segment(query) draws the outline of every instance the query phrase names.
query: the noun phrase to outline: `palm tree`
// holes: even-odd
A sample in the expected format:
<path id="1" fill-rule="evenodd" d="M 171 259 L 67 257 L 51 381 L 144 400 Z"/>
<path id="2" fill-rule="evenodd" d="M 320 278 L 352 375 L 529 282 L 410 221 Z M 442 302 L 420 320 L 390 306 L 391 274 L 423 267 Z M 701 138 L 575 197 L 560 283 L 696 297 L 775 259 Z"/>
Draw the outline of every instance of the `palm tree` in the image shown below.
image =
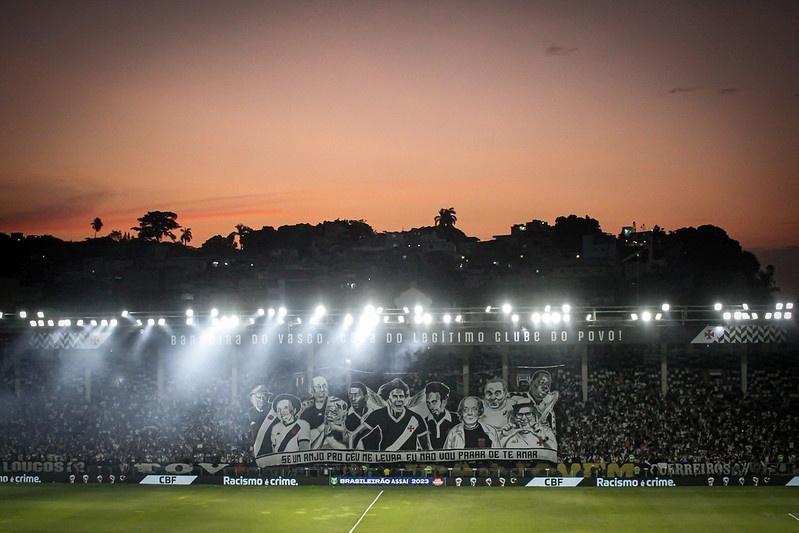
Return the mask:
<path id="1" fill-rule="evenodd" d="M 241 223 L 235 225 L 236 231 L 229 234 L 235 237 L 233 238 L 238 237 L 238 245 L 239 249 L 243 250 L 244 246 L 242 240 L 243 237 L 250 233 L 254 231 L 253 228 Z"/>
<path id="2" fill-rule="evenodd" d="M 98 217 L 96 217 L 91 223 L 90 225 L 94 231 L 94 237 L 96 240 L 96 236 L 103 226 L 103 224 L 102 220 Z"/>
<path id="3" fill-rule="evenodd" d="M 191 228 L 189 227 L 181 228 L 180 241 L 184 246 L 189 244 L 188 243 L 192 240 L 192 235 Z"/>
<path id="4" fill-rule="evenodd" d="M 438 215 L 434 219 L 436 226 L 441 227 L 453 227 L 457 219 L 456 213 L 454 207 L 448 208 L 441 208 Z"/>

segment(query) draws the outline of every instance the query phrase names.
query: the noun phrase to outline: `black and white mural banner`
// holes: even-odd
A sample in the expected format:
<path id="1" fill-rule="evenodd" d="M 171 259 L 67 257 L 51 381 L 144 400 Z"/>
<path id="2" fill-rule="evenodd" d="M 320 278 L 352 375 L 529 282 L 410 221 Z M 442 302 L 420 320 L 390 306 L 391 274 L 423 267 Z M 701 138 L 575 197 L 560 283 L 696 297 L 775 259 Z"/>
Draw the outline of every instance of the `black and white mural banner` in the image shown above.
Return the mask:
<path id="1" fill-rule="evenodd" d="M 401 378 L 392 379 L 374 391 L 359 381 L 349 384 L 347 400 L 329 395 L 326 377 L 318 376 L 312 379 L 313 396 L 305 401 L 292 394 L 273 394 L 261 385 L 251 391 L 250 430 L 257 465 L 261 467 L 321 463 L 377 463 L 489 461 L 558 461 L 557 426 L 559 393 L 552 388 L 551 374 L 546 370 L 539 370 L 530 377 L 529 385 L 520 391 L 510 393 L 507 383 L 498 378 L 486 380 L 481 394 L 462 397 L 456 406 L 450 404 L 450 385 L 432 380 L 414 392 Z"/>

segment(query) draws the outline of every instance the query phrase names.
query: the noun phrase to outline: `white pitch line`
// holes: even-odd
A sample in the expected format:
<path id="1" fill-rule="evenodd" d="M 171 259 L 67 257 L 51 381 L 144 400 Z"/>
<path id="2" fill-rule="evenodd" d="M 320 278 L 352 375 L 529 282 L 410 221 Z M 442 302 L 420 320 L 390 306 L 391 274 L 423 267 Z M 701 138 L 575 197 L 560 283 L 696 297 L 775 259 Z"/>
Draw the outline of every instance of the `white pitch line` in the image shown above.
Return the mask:
<path id="1" fill-rule="evenodd" d="M 357 527 L 372 507 L 384 492 L 382 489 L 379 494 L 375 498 L 365 510 L 349 532 L 349 533 L 353 533 Z"/>
<path id="2" fill-rule="evenodd" d="M 787 514 L 796 520 L 799 521 L 799 517 L 798 517 L 791 513 L 789 513 Z"/>

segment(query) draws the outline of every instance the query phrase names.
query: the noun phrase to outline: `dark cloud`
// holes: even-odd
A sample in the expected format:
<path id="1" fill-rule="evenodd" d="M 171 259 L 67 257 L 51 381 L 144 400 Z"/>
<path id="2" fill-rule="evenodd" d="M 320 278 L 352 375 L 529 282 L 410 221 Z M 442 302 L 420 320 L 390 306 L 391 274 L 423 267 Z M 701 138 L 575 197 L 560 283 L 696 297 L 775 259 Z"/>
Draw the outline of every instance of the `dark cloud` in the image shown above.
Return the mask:
<path id="1" fill-rule="evenodd" d="M 731 94 L 737 93 L 741 91 L 741 89 L 736 87 L 726 87 L 718 90 L 718 93 L 722 95 Z"/>
<path id="2" fill-rule="evenodd" d="M 696 92 L 699 88 L 697 87 L 674 87 L 674 88 L 669 89 L 668 94 L 684 93 Z"/>
<path id="3" fill-rule="evenodd" d="M 578 48 L 574 47 L 565 47 L 555 44 L 551 44 L 546 47 L 546 54 L 552 56 L 563 56 L 572 54 L 578 51 Z"/>

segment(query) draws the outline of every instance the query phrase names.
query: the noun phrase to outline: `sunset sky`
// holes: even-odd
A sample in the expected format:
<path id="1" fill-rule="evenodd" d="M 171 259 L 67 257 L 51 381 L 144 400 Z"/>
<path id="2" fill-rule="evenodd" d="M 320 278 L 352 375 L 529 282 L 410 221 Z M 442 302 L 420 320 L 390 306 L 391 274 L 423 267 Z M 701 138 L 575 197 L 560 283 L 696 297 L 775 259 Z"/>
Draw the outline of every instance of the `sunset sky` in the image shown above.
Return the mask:
<path id="1" fill-rule="evenodd" d="M 106 223 L 102 231 L 128 230 L 147 209 L 177 211 L 179 223 L 192 228 L 195 246 L 241 222 L 255 228 L 339 218 L 364 219 L 379 231 L 430 225 L 439 207 L 455 207 L 460 229 L 482 238 L 508 232 L 511 224 L 572 213 L 596 217 L 608 233 L 634 221 L 667 229 L 713 223 L 726 229 L 747 248 L 799 246 L 799 3 L 795 2 L 466 2 L 241 3 L 223 2 L 4 2 L 0 28 L 0 232 L 48 233 L 71 240 L 93 235 L 89 223 L 97 215 Z"/>

